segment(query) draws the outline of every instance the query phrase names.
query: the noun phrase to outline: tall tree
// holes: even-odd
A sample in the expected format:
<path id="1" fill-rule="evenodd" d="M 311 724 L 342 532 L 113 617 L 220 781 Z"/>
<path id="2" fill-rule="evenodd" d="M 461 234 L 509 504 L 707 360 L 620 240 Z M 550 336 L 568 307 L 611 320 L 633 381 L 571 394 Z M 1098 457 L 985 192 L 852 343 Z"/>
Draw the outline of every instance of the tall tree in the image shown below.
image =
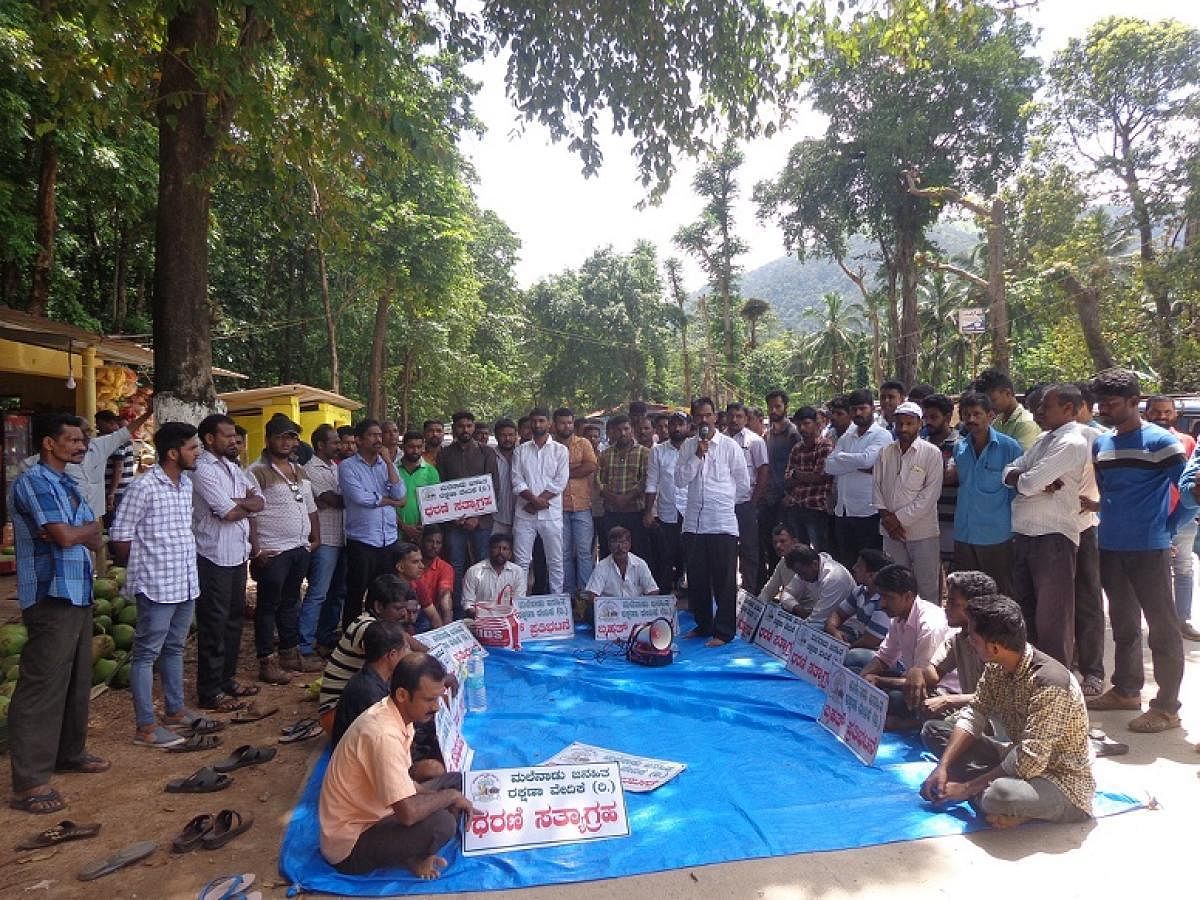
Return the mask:
<path id="1" fill-rule="evenodd" d="M 678 258 L 670 257 L 664 263 L 670 296 L 677 308 L 677 330 L 681 346 L 682 368 L 684 397 L 689 400 L 693 397 L 690 355 L 688 347 L 688 330 L 689 320 L 685 306 L 687 297 L 682 282 L 682 263 Z"/>
<path id="2" fill-rule="evenodd" d="M 1165 389 L 1174 389 L 1179 379 L 1175 349 L 1178 317 L 1172 301 L 1172 283 L 1161 258 L 1182 246 L 1183 235 L 1169 221 L 1180 216 L 1191 154 L 1195 153 L 1197 129 L 1200 125 L 1200 31 L 1172 19 L 1153 23 L 1143 19 L 1110 17 L 1095 24 L 1084 37 L 1070 40 L 1066 48 L 1055 56 L 1050 70 L 1052 114 L 1069 136 L 1073 148 L 1091 163 L 1096 174 L 1117 180 L 1123 201 L 1129 205 L 1145 284 L 1154 306 L 1153 320 L 1158 347 L 1155 359 Z M 1166 236 L 1163 243 L 1156 236 L 1156 229 Z"/>
<path id="3" fill-rule="evenodd" d="M 858 301 L 848 301 L 842 294 L 830 292 L 821 297 L 822 307 L 806 310 L 805 318 L 809 320 L 813 328 L 809 341 L 804 344 L 804 349 L 811 354 L 814 367 L 826 366 L 829 374 L 829 386 L 834 394 L 840 394 L 845 390 L 854 348 L 862 333 L 864 309 Z"/>

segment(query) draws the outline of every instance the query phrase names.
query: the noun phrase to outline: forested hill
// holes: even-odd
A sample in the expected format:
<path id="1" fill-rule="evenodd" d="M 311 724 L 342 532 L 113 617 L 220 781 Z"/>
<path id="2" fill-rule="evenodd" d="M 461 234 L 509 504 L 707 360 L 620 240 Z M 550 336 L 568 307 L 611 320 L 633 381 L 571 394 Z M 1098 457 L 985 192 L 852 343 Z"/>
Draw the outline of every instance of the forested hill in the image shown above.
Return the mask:
<path id="1" fill-rule="evenodd" d="M 821 296 L 828 292 L 840 292 L 860 300 L 856 289 L 833 260 L 813 258 L 801 263 L 793 256 L 784 256 L 743 274 L 740 280 L 740 293 L 743 298 L 760 298 L 770 302 L 783 325 L 791 329 L 808 330 L 812 327 L 803 321 L 803 310 L 819 306 Z M 945 255 L 951 257 L 968 254 L 982 238 L 972 222 L 957 221 L 937 224 L 930 232 L 930 241 Z M 866 238 L 855 236 L 851 242 L 851 256 L 871 274 L 878 268 L 878 251 Z M 694 301 L 699 292 L 692 292 Z"/>

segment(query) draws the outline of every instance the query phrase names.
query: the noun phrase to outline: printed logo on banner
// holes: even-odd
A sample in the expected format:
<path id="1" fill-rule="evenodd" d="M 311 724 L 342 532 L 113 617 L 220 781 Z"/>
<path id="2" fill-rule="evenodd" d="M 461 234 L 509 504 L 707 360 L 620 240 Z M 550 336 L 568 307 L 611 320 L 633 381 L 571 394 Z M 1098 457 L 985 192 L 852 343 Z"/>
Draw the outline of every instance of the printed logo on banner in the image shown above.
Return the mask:
<path id="1" fill-rule="evenodd" d="M 419 639 L 443 665 L 447 671 L 465 682 L 464 675 L 467 663 L 474 652 L 487 657 L 487 651 L 482 647 L 471 633 L 463 621 L 457 621 L 437 629 L 422 633 Z"/>
<path id="2" fill-rule="evenodd" d="M 736 623 L 736 629 L 738 636 L 748 643 L 752 643 L 765 612 L 768 604 L 759 598 L 744 591 L 739 591 L 740 601 Z"/>
<path id="3" fill-rule="evenodd" d="M 661 617 L 669 620 L 677 634 L 676 601 L 673 595 L 652 595 L 640 597 L 597 597 L 594 602 L 595 639 L 599 641 L 626 640 L 634 627 Z"/>
<path id="4" fill-rule="evenodd" d="M 571 603 L 569 595 L 538 595 L 523 597 L 516 601 L 518 610 L 521 642 L 533 641 L 571 639 L 574 634 L 574 623 Z"/>
<path id="5" fill-rule="evenodd" d="M 493 481 L 489 474 L 459 479 L 419 487 L 417 500 L 419 504 L 422 524 L 425 525 L 457 520 L 461 518 L 488 515 L 497 511 Z"/>
<path id="6" fill-rule="evenodd" d="M 797 633 L 791 652 L 787 660 L 787 669 L 800 678 L 826 691 L 831 674 L 840 666 L 848 648 L 847 644 L 806 623 Z"/>
<path id="7" fill-rule="evenodd" d="M 798 631 L 802 624 L 802 620 L 773 603 L 770 603 L 763 615 L 753 642 L 786 663 L 790 656 Z"/>
<path id="8" fill-rule="evenodd" d="M 825 705 L 817 721 L 846 746 L 866 765 L 872 765 L 883 734 L 888 704 L 887 694 L 840 665 L 830 678 Z"/>
<path id="9" fill-rule="evenodd" d="M 623 753 L 578 742 L 573 742 L 540 765 L 553 766 L 599 762 L 619 762 L 621 782 L 626 791 L 639 793 L 652 791 L 671 780 L 687 768 L 685 764 Z"/>
<path id="10" fill-rule="evenodd" d="M 626 810 L 619 763 L 592 763 L 584 765 L 483 770 L 468 773 L 465 778 L 465 794 L 477 810 L 464 827 L 463 853 L 469 856 L 501 851 L 578 843 L 592 840 L 628 836 L 630 832 Z"/>

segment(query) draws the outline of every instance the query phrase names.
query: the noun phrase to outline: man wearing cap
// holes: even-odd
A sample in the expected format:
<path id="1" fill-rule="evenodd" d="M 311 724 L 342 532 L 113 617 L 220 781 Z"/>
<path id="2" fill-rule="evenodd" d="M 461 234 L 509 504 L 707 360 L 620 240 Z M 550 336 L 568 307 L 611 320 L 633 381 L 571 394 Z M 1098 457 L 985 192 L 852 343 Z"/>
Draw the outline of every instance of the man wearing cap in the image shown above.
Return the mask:
<path id="1" fill-rule="evenodd" d="M 937 503 L 942 487 L 943 462 L 940 450 L 918 436 L 923 420 L 923 409 L 915 402 L 905 401 L 897 406 L 894 414 L 895 442 L 883 448 L 875 462 L 873 470 L 873 503 L 879 511 L 883 550 L 895 561 L 912 569 L 921 598 L 940 606 L 940 548 Z"/>
<path id="2" fill-rule="evenodd" d="M 249 467 L 248 473 L 257 483 L 262 492 L 265 507 L 256 517 L 251 539 L 250 572 L 258 587 L 255 617 L 255 644 L 260 666 L 259 680 L 271 684 L 287 684 L 290 680 L 289 672 L 321 671 L 322 665 L 316 660 L 304 660 L 300 653 L 299 613 L 301 585 L 309 568 L 311 554 L 320 544 L 320 527 L 317 508 L 306 469 L 293 460 L 299 440 L 299 426 L 281 414 L 270 419 L 266 426 L 266 446 L 261 457 Z M 278 657 L 274 654 L 278 630 Z"/>

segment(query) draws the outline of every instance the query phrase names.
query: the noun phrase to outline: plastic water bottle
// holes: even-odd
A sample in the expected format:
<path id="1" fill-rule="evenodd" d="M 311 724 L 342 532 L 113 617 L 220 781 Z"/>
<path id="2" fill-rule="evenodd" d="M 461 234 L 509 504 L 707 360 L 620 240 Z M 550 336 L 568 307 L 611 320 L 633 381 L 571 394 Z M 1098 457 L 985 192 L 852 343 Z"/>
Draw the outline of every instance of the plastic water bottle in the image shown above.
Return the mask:
<path id="1" fill-rule="evenodd" d="M 484 661 L 482 656 L 474 653 L 470 658 L 467 665 L 466 690 L 466 698 L 468 710 L 472 712 L 481 712 L 487 710 L 487 698 L 484 669 Z"/>

